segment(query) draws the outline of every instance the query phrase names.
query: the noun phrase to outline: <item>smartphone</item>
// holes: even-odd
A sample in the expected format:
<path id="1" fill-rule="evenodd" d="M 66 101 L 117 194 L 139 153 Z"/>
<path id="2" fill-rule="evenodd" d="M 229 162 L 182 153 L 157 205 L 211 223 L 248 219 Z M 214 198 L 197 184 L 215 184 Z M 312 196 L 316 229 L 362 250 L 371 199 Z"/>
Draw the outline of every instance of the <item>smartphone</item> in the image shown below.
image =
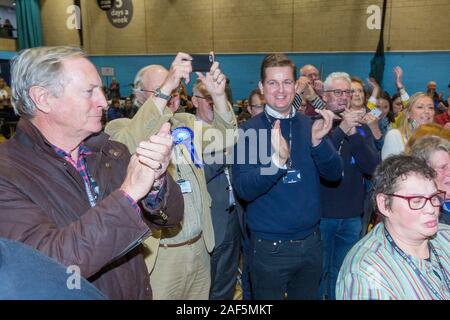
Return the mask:
<path id="1" fill-rule="evenodd" d="M 345 111 L 345 108 L 341 109 L 340 109 L 332 111 L 335 115 L 339 115 L 341 113 Z M 316 115 L 311 116 L 311 119 L 314 120 L 322 119 L 323 118 L 322 115 L 318 114 Z M 336 120 L 341 120 L 339 119 L 333 119 Z"/>
<path id="2" fill-rule="evenodd" d="M 214 63 L 214 55 L 210 54 L 203 55 L 193 54 L 191 55 L 192 59 L 192 71 L 195 72 L 209 72 L 213 63 Z"/>

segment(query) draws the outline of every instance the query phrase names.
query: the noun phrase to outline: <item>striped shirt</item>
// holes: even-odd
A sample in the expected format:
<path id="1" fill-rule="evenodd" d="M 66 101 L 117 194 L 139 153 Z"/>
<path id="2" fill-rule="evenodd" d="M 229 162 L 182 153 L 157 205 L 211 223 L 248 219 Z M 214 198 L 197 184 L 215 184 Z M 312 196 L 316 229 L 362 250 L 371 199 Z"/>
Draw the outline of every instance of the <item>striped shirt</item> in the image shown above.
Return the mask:
<path id="1" fill-rule="evenodd" d="M 53 148 L 58 155 L 69 163 L 75 168 L 82 178 L 85 186 L 85 190 L 90 206 L 93 207 L 96 205 L 100 191 L 99 192 L 99 187 L 95 180 L 89 172 L 87 166 L 86 157 L 92 154 L 91 150 L 86 146 L 80 143 L 78 151 L 78 158 L 75 162 L 69 153 L 58 147 L 54 145 L 52 145 Z M 140 215 L 140 209 L 138 205 L 134 199 L 129 196 L 126 192 L 122 191 L 136 212 Z M 151 198 L 150 194 L 147 198 Z M 152 197 L 156 199 L 156 196 Z M 150 200 L 148 203 L 152 203 Z"/>
<path id="2" fill-rule="evenodd" d="M 347 300 L 434 300 L 438 299 L 432 292 L 420 279 L 410 266 L 389 243 L 384 234 L 384 224 L 381 222 L 368 234 L 353 247 L 347 255 L 340 270 L 336 287 L 336 298 Z M 447 225 L 439 224 L 438 232 L 434 238 L 430 240 L 436 251 L 444 270 L 442 271 L 434 254 L 430 252 L 430 259 L 421 259 L 410 256 L 413 262 L 424 276 L 443 299 L 450 300 L 450 289 L 445 284 L 443 273 L 444 271 L 450 279 L 450 229 Z"/>
<path id="3" fill-rule="evenodd" d="M 314 109 L 325 109 L 326 107 L 326 103 L 318 96 L 317 96 L 310 102 Z M 303 100 L 301 96 L 297 93 L 296 93 L 293 101 L 292 106 L 298 111 L 301 107 Z"/>

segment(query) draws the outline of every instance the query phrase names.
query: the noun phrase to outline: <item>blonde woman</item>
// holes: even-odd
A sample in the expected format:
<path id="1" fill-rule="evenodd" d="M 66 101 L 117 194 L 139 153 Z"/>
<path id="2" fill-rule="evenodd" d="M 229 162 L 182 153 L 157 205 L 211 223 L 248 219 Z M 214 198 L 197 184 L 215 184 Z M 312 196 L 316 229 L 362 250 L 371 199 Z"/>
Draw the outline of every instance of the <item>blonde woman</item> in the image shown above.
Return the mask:
<path id="1" fill-rule="evenodd" d="M 415 129 L 419 126 L 425 124 L 432 123 L 434 118 L 435 113 L 433 100 L 427 95 L 424 93 L 420 92 L 410 97 L 408 108 L 404 110 L 404 115 L 397 129 L 390 130 L 386 135 L 384 144 L 382 150 L 382 160 L 386 159 L 388 156 L 400 154 L 404 152 L 406 143 L 412 135 Z"/>

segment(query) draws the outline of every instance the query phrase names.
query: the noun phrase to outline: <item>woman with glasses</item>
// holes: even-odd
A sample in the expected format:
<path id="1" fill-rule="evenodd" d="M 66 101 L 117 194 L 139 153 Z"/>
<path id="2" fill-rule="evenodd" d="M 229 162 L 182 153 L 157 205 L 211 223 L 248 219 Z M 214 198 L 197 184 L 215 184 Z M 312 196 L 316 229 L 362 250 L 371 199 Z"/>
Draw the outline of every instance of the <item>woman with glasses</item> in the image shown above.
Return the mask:
<path id="1" fill-rule="evenodd" d="M 374 189 L 373 200 L 383 221 L 352 248 L 346 257 L 338 277 L 336 295 L 338 299 L 365 300 L 450 300 L 450 271 L 450 230 L 448 226 L 438 223 L 439 212 L 445 194 L 437 188 L 435 183 L 436 173 L 424 160 L 415 157 L 403 155 L 388 157 L 377 169 L 374 178 Z"/>
<path id="2" fill-rule="evenodd" d="M 408 108 L 404 110 L 404 113 L 401 121 L 397 129 L 391 129 L 386 135 L 382 150 L 382 159 L 384 160 L 389 156 L 403 153 L 405 149 L 405 145 L 412 135 L 417 127 L 424 124 L 428 124 L 433 122 L 435 113 L 433 101 L 427 94 L 419 92 L 410 97 Z"/>
<path id="3" fill-rule="evenodd" d="M 367 99 L 367 95 L 364 86 L 364 82 L 360 78 L 353 76 L 351 79 L 351 86 L 352 92 L 350 108 L 353 110 L 362 110 L 366 111 L 366 113 L 362 120 L 362 123 L 365 123 L 370 129 L 374 137 L 376 146 L 378 150 L 381 150 L 383 144 L 383 140 L 384 134 L 381 128 L 381 114 L 379 118 L 370 112 L 370 111 L 377 108 L 378 102 L 379 101 L 378 97 L 381 91 L 381 88 L 378 84 L 375 79 L 371 78 L 368 81 L 369 85 L 373 88 L 371 96 Z"/>
<path id="4" fill-rule="evenodd" d="M 427 164 L 435 170 L 436 174 L 435 182 L 439 190 L 444 191 L 446 194 L 445 201 L 442 207 L 440 222 L 447 224 L 450 224 L 450 141 L 436 136 L 430 136 L 417 139 L 411 148 L 411 155 L 418 157 L 427 162 Z"/>
<path id="5" fill-rule="evenodd" d="M 264 111 L 264 106 L 265 102 L 264 101 L 264 97 L 261 93 L 259 89 L 254 89 L 250 94 L 249 99 L 248 97 L 249 104 L 247 108 L 247 110 L 251 116 L 252 117 L 256 116 Z"/>

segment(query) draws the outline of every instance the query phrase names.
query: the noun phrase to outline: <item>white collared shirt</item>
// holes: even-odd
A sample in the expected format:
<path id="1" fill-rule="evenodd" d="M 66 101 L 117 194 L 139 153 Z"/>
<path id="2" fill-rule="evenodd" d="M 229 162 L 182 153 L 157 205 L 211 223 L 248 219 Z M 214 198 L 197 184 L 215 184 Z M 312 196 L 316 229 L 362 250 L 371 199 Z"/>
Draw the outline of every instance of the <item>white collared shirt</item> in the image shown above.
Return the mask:
<path id="1" fill-rule="evenodd" d="M 286 119 L 294 117 L 296 111 L 294 107 L 291 107 L 291 112 L 287 115 L 283 115 L 277 111 L 275 110 L 267 104 L 266 103 L 265 108 L 267 114 L 277 119 Z"/>

